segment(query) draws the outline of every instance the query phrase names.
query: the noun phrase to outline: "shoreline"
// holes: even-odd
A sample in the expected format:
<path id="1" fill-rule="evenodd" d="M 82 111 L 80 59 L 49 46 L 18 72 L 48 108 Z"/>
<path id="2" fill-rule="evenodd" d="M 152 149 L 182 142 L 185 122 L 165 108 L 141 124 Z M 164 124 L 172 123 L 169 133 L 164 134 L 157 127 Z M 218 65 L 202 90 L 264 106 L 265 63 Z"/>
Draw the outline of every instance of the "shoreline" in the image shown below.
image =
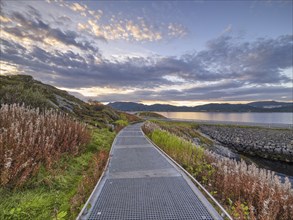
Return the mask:
<path id="1" fill-rule="evenodd" d="M 258 127 L 269 128 L 293 129 L 293 124 L 289 124 L 273 123 L 263 123 L 245 122 L 241 122 L 225 121 L 207 120 L 189 119 L 183 119 L 171 118 L 168 118 L 164 119 L 155 119 L 158 120 L 162 120 L 178 122 L 194 122 L 203 124 L 220 125 L 225 125 L 244 126 Z"/>
<path id="2" fill-rule="evenodd" d="M 234 130 L 241 130 L 245 132 L 241 134 L 241 140 L 238 140 L 237 143 L 230 143 L 230 141 L 235 139 L 235 136 L 232 138 L 228 135 L 224 138 L 226 143 L 224 143 L 213 137 L 203 132 L 199 129 L 200 134 L 207 137 L 215 143 L 219 144 L 224 148 L 230 151 L 235 153 L 241 158 L 245 157 L 248 161 L 257 165 L 258 167 L 273 171 L 284 181 L 285 177 L 289 178 L 291 183 L 293 184 L 293 177 L 292 172 L 288 172 L 293 168 L 293 162 L 290 162 L 282 160 L 277 160 L 281 158 L 274 159 L 261 157 L 264 153 L 268 155 L 270 154 L 259 149 L 255 149 L 255 151 L 259 151 L 259 154 L 253 153 L 254 149 L 259 144 L 251 144 L 261 139 L 261 137 L 256 138 L 258 139 L 253 140 L 254 138 L 247 136 L 254 136 L 255 132 L 263 130 L 260 136 L 265 139 L 271 139 L 262 144 L 265 151 L 269 150 L 271 148 L 283 147 L 281 143 L 285 143 L 282 138 L 276 138 L 276 145 L 269 142 L 274 142 L 274 138 L 269 134 L 280 133 L 291 133 L 292 127 L 288 128 L 283 124 L 274 124 L 274 126 L 270 126 L 264 123 L 235 123 L 227 122 L 221 123 L 218 121 L 192 120 L 185 119 L 181 120 L 167 118 L 169 119 L 155 119 L 161 121 L 193 123 L 198 123 L 199 127 L 203 126 L 212 127 L 229 128 L 228 134 L 232 135 L 235 133 Z M 250 141 L 249 145 L 249 149 L 253 152 L 244 152 L 244 148 L 243 150 L 235 148 L 234 144 L 243 144 Z M 285 149 L 289 150 L 288 145 Z M 223 135 L 226 136 L 224 131 Z M 226 142 L 228 139 L 228 143 Z M 270 143 L 270 145 L 266 144 Z M 291 156 L 291 149 L 290 154 Z"/>

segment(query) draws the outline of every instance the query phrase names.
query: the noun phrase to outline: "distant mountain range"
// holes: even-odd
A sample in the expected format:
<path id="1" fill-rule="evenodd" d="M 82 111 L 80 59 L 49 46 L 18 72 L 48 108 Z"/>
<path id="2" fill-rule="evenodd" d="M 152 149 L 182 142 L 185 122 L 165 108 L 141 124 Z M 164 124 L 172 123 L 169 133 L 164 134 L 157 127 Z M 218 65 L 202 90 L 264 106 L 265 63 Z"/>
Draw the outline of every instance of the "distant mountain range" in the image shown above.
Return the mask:
<path id="1" fill-rule="evenodd" d="M 145 105 L 143 104 L 131 102 L 112 102 L 107 105 L 115 109 L 123 111 L 147 111 L 168 112 L 166 111 L 173 112 L 293 112 L 293 102 L 287 102 L 265 101 L 261 101 L 259 102 L 253 102 L 246 104 L 226 104 L 228 103 L 221 104 L 217 104 L 213 103 L 199 106 L 192 107 L 182 106 L 175 106 L 164 104 Z"/>

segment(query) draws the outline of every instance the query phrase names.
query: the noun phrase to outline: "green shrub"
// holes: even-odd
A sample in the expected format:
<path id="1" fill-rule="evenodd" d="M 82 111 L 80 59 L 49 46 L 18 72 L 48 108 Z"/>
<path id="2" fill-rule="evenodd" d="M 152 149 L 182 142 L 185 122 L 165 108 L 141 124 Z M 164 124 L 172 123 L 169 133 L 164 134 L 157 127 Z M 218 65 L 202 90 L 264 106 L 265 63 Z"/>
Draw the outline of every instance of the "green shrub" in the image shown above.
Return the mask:
<path id="1" fill-rule="evenodd" d="M 124 127 L 128 125 L 128 121 L 122 120 L 118 120 L 113 123 L 118 126 L 123 126 Z"/>

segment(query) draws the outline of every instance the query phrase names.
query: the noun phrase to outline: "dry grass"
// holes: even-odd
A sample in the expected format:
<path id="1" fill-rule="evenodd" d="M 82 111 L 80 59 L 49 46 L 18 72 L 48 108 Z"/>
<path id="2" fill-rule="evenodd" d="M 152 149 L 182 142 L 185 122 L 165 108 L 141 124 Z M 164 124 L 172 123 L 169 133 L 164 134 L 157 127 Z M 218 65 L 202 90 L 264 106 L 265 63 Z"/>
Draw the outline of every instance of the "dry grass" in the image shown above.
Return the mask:
<path id="1" fill-rule="evenodd" d="M 41 164 L 44 164 L 49 170 L 53 163 L 57 161 L 62 154 L 66 153 L 76 155 L 80 152 L 82 146 L 88 142 L 90 138 L 90 134 L 85 125 L 79 122 L 75 121 L 70 117 L 52 110 L 42 112 L 38 109 L 32 109 L 22 106 L 14 104 L 15 105 L 3 105 L 0 110 L 0 186 L 13 187 L 23 185 L 29 177 L 36 174 Z"/>
<path id="2" fill-rule="evenodd" d="M 290 183 L 287 178 L 284 183 L 272 172 L 258 168 L 254 165 L 247 165 L 244 161 L 238 162 L 237 161 L 222 157 L 201 148 L 196 147 L 191 143 L 162 129 L 156 124 L 148 122 L 143 127 L 144 132 L 163 150 L 177 161 L 189 172 L 196 178 L 216 197 L 235 219 L 240 219 L 279 220 L 288 220 L 292 219 L 293 213 L 293 191 Z"/>
<path id="3" fill-rule="evenodd" d="M 263 169 L 258 168 L 254 165 L 247 165 L 245 161 L 238 162 L 225 158 L 220 157 L 207 151 L 205 153 L 205 160 L 214 167 L 214 172 L 207 177 L 206 186 L 211 190 L 217 190 L 217 197 L 224 203 L 229 204 L 235 218 L 240 219 L 258 219 L 262 220 L 273 219 L 284 219 L 289 220 L 293 215 L 293 192 L 288 178 L 286 178 L 285 183 L 281 183 L 280 179 L 273 172 Z M 198 177 L 201 179 L 204 177 Z"/>

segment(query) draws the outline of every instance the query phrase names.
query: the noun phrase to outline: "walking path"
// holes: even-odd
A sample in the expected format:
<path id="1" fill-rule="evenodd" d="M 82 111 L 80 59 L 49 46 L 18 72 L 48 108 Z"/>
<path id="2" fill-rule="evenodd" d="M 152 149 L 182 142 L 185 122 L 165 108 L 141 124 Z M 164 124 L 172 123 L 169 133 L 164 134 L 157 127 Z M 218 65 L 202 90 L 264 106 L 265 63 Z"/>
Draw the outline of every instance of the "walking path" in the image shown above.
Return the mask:
<path id="1" fill-rule="evenodd" d="M 212 206 L 184 173 L 146 139 L 140 128 L 141 124 L 136 124 L 124 128 L 117 136 L 112 146 L 109 166 L 96 187 L 86 205 L 88 209 L 84 208 L 78 219 L 107 219 L 111 220 L 134 219 L 196 219 L 200 220 L 217 219 L 222 219 Z"/>

